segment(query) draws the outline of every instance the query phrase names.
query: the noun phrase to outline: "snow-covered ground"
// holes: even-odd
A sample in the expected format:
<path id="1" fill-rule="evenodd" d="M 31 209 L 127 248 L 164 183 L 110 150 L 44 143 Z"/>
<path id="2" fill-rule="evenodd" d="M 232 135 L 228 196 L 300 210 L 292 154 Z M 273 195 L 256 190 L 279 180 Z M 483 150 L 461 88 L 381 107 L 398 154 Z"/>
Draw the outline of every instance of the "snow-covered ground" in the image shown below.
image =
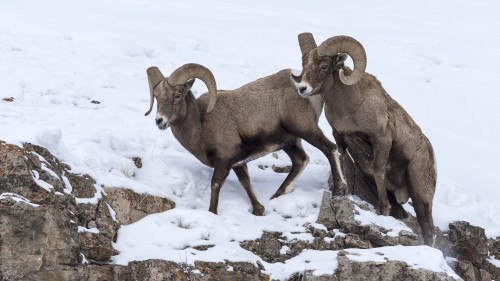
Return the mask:
<path id="1" fill-rule="evenodd" d="M 500 236 L 500 180 L 498 176 L 500 101 L 500 51 L 500 2 L 491 0 L 475 1 L 454 0 L 428 1 L 423 0 L 395 1 L 316 1 L 309 3 L 293 0 L 216 1 L 102 0 L 75 1 L 41 0 L 0 1 L 0 98 L 14 97 L 14 102 L 0 101 L 0 139 L 11 143 L 32 142 L 46 147 L 70 165 L 75 172 L 89 173 L 101 184 L 171 197 L 179 207 L 168 212 L 152 215 L 120 230 L 116 248 L 121 251 L 114 261 L 123 264 L 135 259 L 163 258 L 179 262 L 191 262 L 195 259 L 216 260 L 257 260 L 256 256 L 238 247 L 238 241 L 258 238 L 263 230 L 281 231 L 288 235 L 304 230 L 304 224 L 315 222 L 323 189 L 327 186 L 328 163 L 322 154 L 311 146 L 304 145 L 311 161 L 297 181 L 293 193 L 268 201 L 286 175 L 258 168 L 259 164 L 267 166 L 288 164 L 288 158 L 280 151 L 278 160 L 269 155 L 249 163 L 250 175 L 258 196 L 267 209 L 266 216 L 256 217 L 250 214 L 251 205 L 234 174 L 230 175 L 221 192 L 218 217 L 208 212 L 211 169 L 201 164 L 174 139 L 170 131 L 159 131 L 154 124 L 153 115 L 143 117 L 150 101 L 145 69 L 156 64 L 166 75 L 182 64 L 190 62 L 202 63 L 213 71 L 220 89 L 231 89 L 285 68 L 301 69 L 297 33 L 312 31 L 318 43 L 333 35 L 351 35 L 363 43 L 368 55 L 367 71 L 376 75 L 390 94 L 410 113 L 431 140 L 436 151 L 439 175 L 433 213 L 436 225 L 443 229 L 453 220 L 466 220 L 485 229 L 489 237 Z M 332 260 L 326 267 L 333 269 L 335 253 L 319 253 L 308 251 L 289 263 L 309 259 L 308 268 L 325 269 L 324 260 Z M 301 266 L 273 265 L 266 267 L 277 279 L 288 275 Z M 189 247 L 202 244 L 217 244 L 202 254 Z M 138 170 L 130 159 L 135 156 L 143 158 L 143 168 Z M 319 124 L 331 139 L 331 130 L 323 116 Z M 199 80 L 193 88 L 200 94 L 207 90 Z"/>

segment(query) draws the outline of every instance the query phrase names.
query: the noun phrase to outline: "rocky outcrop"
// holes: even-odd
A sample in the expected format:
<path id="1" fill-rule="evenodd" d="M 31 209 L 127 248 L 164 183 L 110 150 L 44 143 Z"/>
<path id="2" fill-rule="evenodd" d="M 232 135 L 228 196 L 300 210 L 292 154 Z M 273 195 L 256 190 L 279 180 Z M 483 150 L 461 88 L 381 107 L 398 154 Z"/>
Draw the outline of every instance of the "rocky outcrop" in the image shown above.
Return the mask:
<path id="1" fill-rule="evenodd" d="M 409 217 L 402 220 L 408 226 L 414 226 L 413 231 L 400 231 L 397 236 L 391 236 L 387 234 L 389 230 L 374 224 L 363 224 L 354 218 L 361 210 L 370 211 L 370 206 L 363 201 L 359 202 L 352 201 L 347 197 L 338 197 L 332 198 L 327 191 L 323 196 L 320 212 L 317 222 L 326 226 L 328 230 L 335 229 L 339 229 L 344 233 L 349 233 L 358 235 L 360 239 L 367 242 L 376 247 L 396 245 L 404 245 L 409 246 L 422 244 L 422 238 L 418 236 L 419 230 L 415 218 Z"/>
<path id="2" fill-rule="evenodd" d="M 204 262 L 198 261 L 191 265 L 160 260 L 151 260 L 132 262 L 125 266 L 109 264 L 110 257 L 117 254 L 112 245 L 120 226 L 132 223 L 151 213 L 166 211 L 175 207 L 174 203 L 166 198 L 136 193 L 128 189 L 99 186 L 90 175 L 74 174 L 69 166 L 61 162 L 42 147 L 26 144 L 22 148 L 0 142 L 0 272 L 1 280 L 216 280 L 271 280 L 262 263 L 238 262 Z M 266 232 L 258 239 L 240 242 L 240 246 L 252 252 L 268 263 L 283 263 L 307 250 L 338 250 L 336 270 L 331 274 L 317 275 L 313 271 L 298 272 L 286 280 L 455 280 L 446 274 L 415 268 L 401 261 L 387 260 L 383 262 L 367 261 L 358 261 L 349 257 L 349 248 L 368 249 L 382 246 L 399 245 L 418 245 L 422 243 L 418 223 L 411 215 L 402 220 L 409 228 L 396 233 L 381 226 L 359 221 L 360 214 L 373 211 L 371 204 L 376 204 L 376 200 L 371 194 L 369 184 L 352 164 L 346 167 L 352 190 L 362 201 L 353 197 L 331 197 L 329 192 L 324 193 L 317 223 L 309 225 L 300 236 L 310 238 L 301 240 L 281 232 Z M 452 268 L 465 280 L 500 280 L 500 272 L 497 261 L 500 256 L 500 239 L 485 239 L 484 230 L 464 222 L 451 223 L 448 232 L 437 232 L 436 247 L 442 250 Z M 141 160 L 135 157 L 134 162 L 140 166 Z M 212 244 L 198 247 L 212 247 Z"/>
<path id="3" fill-rule="evenodd" d="M 449 231 L 446 233 L 440 233 L 441 238 L 437 248 L 443 248 L 443 251 L 446 255 L 455 259 L 451 263 L 451 267 L 465 280 L 500 280 L 500 268 L 493 264 L 492 258 L 494 258 L 495 248 L 499 240 L 492 239 L 488 240 L 485 234 L 484 229 L 470 225 L 468 222 L 460 221 L 449 224 Z"/>
<path id="4" fill-rule="evenodd" d="M 71 168 L 57 159 L 44 148 L 36 145 L 26 144 L 21 148 L 0 141 L 0 272 L 3 280 L 88 280 L 77 276 L 86 272 L 83 264 L 93 264 L 100 265 L 109 263 L 110 257 L 117 254 L 112 245 L 116 238 L 117 231 L 121 224 L 117 218 L 117 213 L 113 208 L 127 212 L 131 215 L 119 214 L 125 223 L 131 223 L 149 214 L 164 211 L 175 207 L 174 203 L 167 199 L 149 195 L 141 195 L 125 189 L 108 189 L 109 195 L 88 175 L 73 174 Z"/>
<path id="5" fill-rule="evenodd" d="M 387 261 L 382 263 L 373 261 L 359 262 L 351 260 L 346 256 L 348 252 L 342 251 L 337 255 L 338 267 L 334 274 L 330 275 L 316 275 L 311 271 L 306 271 L 300 274 L 296 274 L 289 280 L 300 281 L 304 280 L 311 281 L 345 281 L 378 280 L 383 281 L 406 280 L 420 280 L 425 281 L 429 280 L 442 281 L 451 281 L 455 279 L 442 272 L 433 272 L 429 270 L 413 268 L 404 262 L 400 261 Z"/>

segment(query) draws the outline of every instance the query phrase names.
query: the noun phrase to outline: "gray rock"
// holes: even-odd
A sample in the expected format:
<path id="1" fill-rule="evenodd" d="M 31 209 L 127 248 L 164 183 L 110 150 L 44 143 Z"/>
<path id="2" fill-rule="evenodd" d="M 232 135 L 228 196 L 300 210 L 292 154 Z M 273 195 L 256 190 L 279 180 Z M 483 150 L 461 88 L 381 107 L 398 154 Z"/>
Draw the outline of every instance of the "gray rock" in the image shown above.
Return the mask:
<path id="1" fill-rule="evenodd" d="M 482 280 L 480 271 L 469 261 L 465 260 L 458 260 L 454 269 L 458 275 L 462 277 L 465 281 L 469 281 Z"/>
<path id="2" fill-rule="evenodd" d="M 119 227 L 118 222 L 113 221 L 111 213 L 109 208 L 106 202 L 102 200 L 100 200 L 97 206 L 96 213 L 96 221 L 95 219 L 97 229 L 99 230 L 100 234 L 112 241 L 115 241 L 116 232 Z"/>
<path id="3" fill-rule="evenodd" d="M 490 280 L 500 280 L 500 267 L 498 267 L 493 264 L 487 259 L 483 262 L 483 267 L 487 272 L 491 274 L 491 276 Z"/>
<path id="4" fill-rule="evenodd" d="M 500 260 L 500 238 L 497 237 L 497 239 L 489 239 L 489 244 L 488 242 L 490 255 L 494 256 L 497 260 Z"/>
<path id="5" fill-rule="evenodd" d="M 336 229 L 340 228 L 336 220 L 335 213 L 333 212 L 333 208 L 331 204 L 331 196 L 332 198 L 331 192 L 325 191 L 323 194 L 321 203 L 320 210 L 316 223 L 323 224 L 329 230 Z"/>
<path id="6" fill-rule="evenodd" d="M 450 241 L 452 244 L 452 249 L 459 259 L 470 261 L 475 266 L 481 268 L 484 261 L 488 254 L 488 241 L 485 234 L 484 229 L 469 224 L 468 222 L 461 221 L 459 222 L 454 222 L 449 225 L 449 230 L 448 234 Z"/>
<path id="7" fill-rule="evenodd" d="M 257 248 L 257 252 L 260 257 L 264 260 L 268 262 L 275 262 L 279 260 L 280 256 L 280 250 L 281 246 L 277 238 L 282 234 L 277 232 L 264 232 L 261 238 Z"/>
<path id="8" fill-rule="evenodd" d="M 132 160 L 133 161 L 135 166 L 140 169 L 141 167 L 142 169 L 142 159 L 139 157 L 133 157 Z"/>
<path id="9" fill-rule="evenodd" d="M 315 275 L 313 271 L 305 271 L 303 274 L 301 279 L 296 278 L 298 279 L 296 280 L 305 281 L 335 281 L 339 280 L 336 275 L 321 275 L 319 276 Z"/>
<path id="10" fill-rule="evenodd" d="M 105 262 L 109 261 L 112 256 L 119 254 L 115 249 L 114 251 L 112 244 L 112 240 L 103 235 L 98 234 L 89 232 L 83 232 L 79 233 L 80 243 L 81 247 L 80 248 L 81 253 L 85 256 L 87 260 L 94 262 Z"/>
<path id="11" fill-rule="evenodd" d="M 429 270 L 412 268 L 404 262 L 400 261 L 388 261 L 381 263 L 372 261 L 364 262 L 359 262 L 351 260 L 347 257 L 345 252 L 339 252 L 338 258 L 338 267 L 335 273 L 338 280 L 348 281 L 367 280 L 379 280 L 383 281 L 402 280 L 443 280 L 450 281 L 455 279 L 443 273 L 434 272 Z"/>
<path id="12" fill-rule="evenodd" d="M 364 241 L 356 234 L 348 233 L 345 238 L 345 248 L 353 248 L 368 249 L 373 247 L 371 243 L 368 241 Z"/>
<path id="13" fill-rule="evenodd" d="M 73 194 L 78 198 L 92 198 L 94 197 L 96 192 L 97 192 L 94 186 L 96 184 L 95 180 L 88 175 L 70 174 L 68 174 L 67 177 L 72 187 L 72 194 Z"/>
<path id="14" fill-rule="evenodd" d="M 176 203 L 166 198 L 144 194 L 138 194 L 129 189 L 117 188 L 104 188 L 105 192 L 107 193 L 106 200 L 114 211 L 116 212 L 116 218 L 121 224 L 126 225 L 137 221 L 149 214 L 163 212 L 174 208 Z"/>
<path id="15" fill-rule="evenodd" d="M 355 220 L 355 212 L 354 203 L 346 197 L 333 197 L 333 212 L 335 215 L 335 219 L 339 226 L 342 232 L 356 234 L 364 241 L 369 241 L 373 247 L 387 246 L 400 244 L 409 246 L 412 245 L 417 245 L 421 243 L 417 236 L 409 232 L 402 232 L 399 237 L 391 237 L 384 234 L 388 231 L 381 227 L 373 224 L 369 225 L 361 225 L 361 223 Z"/>
<path id="16" fill-rule="evenodd" d="M 203 277 L 195 280 L 224 280 L 259 281 L 264 281 L 271 280 L 267 274 L 261 272 L 258 267 L 253 264 L 246 262 L 228 262 L 222 263 L 204 262 L 196 261 L 195 264 L 195 268 L 199 270 L 203 275 Z"/>
<path id="17" fill-rule="evenodd" d="M 78 265 L 79 248 L 77 232 L 76 219 L 66 206 L 70 204 L 76 204 L 69 197 L 55 196 L 55 205 L 44 205 L 36 207 L 21 202 L 11 205 L 0 204 L 0 246 L 0 267 L 4 280 L 14 280 L 43 271 L 56 270 L 59 265 Z M 50 279 L 37 279 L 41 281 Z"/>
<path id="18" fill-rule="evenodd" d="M 404 262 L 402 261 L 394 261 L 378 262 L 372 261 L 360 262 L 349 259 L 346 251 L 340 251 L 337 258 L 338 266 L 333 274 L 321 275 L 319 276 L 315 275 L 313 271 L 306 271 L 300 274 L 295 274 L 288 279 L 288 281 L 302 280 L 313 281 L 323 281 L 330 280 L 334 281 L 338 280 L 347 281 L 357 281 L 378 280 L 382 281 L 407 280 L 413 281 L 418 280 L 422 281 L 433 280 L 451 281 L 456 279 L 442 272 L 434 272 L 429 270 L 413 268 Z"/>
<path id="19" fill-rule="evenodd" d="M 272 167 L 271 167 L 274 172 L 279 173 L 290 173 L 292 167 L 291 165 L 281 166 L 272 165 Z"/>

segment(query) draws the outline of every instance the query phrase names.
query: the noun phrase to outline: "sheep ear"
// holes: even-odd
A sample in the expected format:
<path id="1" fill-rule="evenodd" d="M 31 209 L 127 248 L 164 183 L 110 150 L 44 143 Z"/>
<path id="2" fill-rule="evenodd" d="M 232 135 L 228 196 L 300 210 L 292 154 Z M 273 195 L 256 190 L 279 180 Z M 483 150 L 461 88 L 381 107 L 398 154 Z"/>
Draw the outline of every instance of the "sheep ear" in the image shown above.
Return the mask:
<path id="1" fill-rule="evenodd" d="M 348 54 L 344 53 L 339 53 L 333 57 L 333 61 L 335 68 L 335 69 L 339 69 L 343 68 L 345 60 L 348 58 Z"/>
<path id="2" fill-rule="evenodd" d="M 193 78 L 189 80 L 184 84 L 184 87 L 186 92 L 190 90 L 194 83 L 196 79 L 194 78 Z"/>

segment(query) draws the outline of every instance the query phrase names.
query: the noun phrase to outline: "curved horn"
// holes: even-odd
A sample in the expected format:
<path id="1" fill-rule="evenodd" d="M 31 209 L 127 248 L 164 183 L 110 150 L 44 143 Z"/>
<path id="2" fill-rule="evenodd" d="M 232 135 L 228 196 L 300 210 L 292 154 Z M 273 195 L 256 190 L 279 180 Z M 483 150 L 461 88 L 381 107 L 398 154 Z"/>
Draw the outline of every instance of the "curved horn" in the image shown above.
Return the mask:
<path id="1" fill-rule="evenodd" d="M 304 33 L 300 33 L 298 36 L 299 45 L 301 50 L 302 56 L 303 57 L 308 54 L 311 50 L 316 48 L 317 46 L 314 38 L 312 34 L 313 33 L 306 32 Z"/>
<path id="2" fill-rule="evenodd" d="M 319 56 L 328 56 L 332 57 L 340 53 L 347 53 L 352 59 L 354 64 L 354 68 L 353 73 L 347 76 L 344 74 L 342 70 L 339 73 L 339 77 L 342 82 L 346 85 L 352 85 L 357 83 L 362 77 L 365 71 L 367 62 L 366 52 L 360 42 L 351 37 L 347 36 L 335 36 L 326 40 L 317 48 L 317 52 Z"/>
<path id="3" fill-rule="evenodd" d="M 156 86 L 165 78 L 161 72 L 157 67 L 151 67 L 147 69 L 147 74 L 150 91 L 150 105 L 149 110 L 145 113 L 145 117 L 151 113 L 154 102 L 154 95 L 153 91 Z"/>
<path id="4" fill-rule="evenodd" d="M 215 105 L 217 98 L 217 91 L 216 82 L 214 76 L 210 70 L 202 65 L 193 63 L 189 63 L 182 66 L 175 70 L 170 76 L 167 81 L 172 86 L 178 85 L 186 83 L 190 79 L 197 78 L 203 81 L 207 87 L 209 91 L 209 102 L 207 108 L 207 113 L 211 111 Z"/>

